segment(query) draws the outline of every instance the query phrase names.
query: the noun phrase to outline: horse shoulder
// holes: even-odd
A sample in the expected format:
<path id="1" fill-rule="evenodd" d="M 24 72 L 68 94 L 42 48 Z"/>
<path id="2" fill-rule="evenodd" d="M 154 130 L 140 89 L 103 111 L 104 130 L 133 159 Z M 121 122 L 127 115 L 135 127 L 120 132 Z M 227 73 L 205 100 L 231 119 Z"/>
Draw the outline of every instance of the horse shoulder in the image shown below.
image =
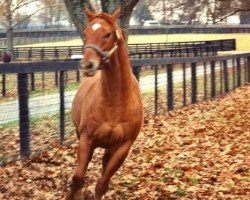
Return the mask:
<path id="1" fill-rule="evenodd" d="M 83 80 L 73 100 L 72 105 L 71 114 L 73 122 L 77 130 L 80 124 L 81 118 L 83 116 L 82 113 L 83 106 L 86 107 L 85 104 L 88 103 L 88 98 L 91 98 L 91 91 L 96 87 L 99 80 L 100 76 L 101 75 L 97 74 L 95 76 L 90 78 L 86 77 Z"/>

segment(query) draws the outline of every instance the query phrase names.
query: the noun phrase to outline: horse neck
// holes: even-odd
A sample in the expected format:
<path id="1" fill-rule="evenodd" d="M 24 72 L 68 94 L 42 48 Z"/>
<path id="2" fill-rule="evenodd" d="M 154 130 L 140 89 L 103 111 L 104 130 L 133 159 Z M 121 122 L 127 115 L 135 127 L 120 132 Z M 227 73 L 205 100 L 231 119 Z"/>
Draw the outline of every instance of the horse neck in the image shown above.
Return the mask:
<path id="1" fill-rule="evenodd" d="M 120 101 L 124 103 L 127 100 L 132 96 L 132 74 L 130 64 L 129 57 L 126 45 L 124 44 L 119 44 L 119 45 L 116 52 L 111 56 L 110 61 L 110 62 L 105 64 L 103 69 L 102 72 L 101 78 L 102 84 L 102 94 L 103 94 L 105 98 L 107 98 L 110 103 L 115 102 L 117 102 L 116 103 Z"/>

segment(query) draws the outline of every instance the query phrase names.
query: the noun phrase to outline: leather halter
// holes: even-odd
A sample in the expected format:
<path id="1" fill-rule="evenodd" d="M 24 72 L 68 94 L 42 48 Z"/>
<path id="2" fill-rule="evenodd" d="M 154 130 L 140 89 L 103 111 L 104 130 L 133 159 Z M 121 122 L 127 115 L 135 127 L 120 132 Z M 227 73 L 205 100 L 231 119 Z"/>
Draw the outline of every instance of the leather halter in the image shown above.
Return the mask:
<path id="1" fill-rule="evenodd" d="M 102 60 L 106 63 L 108 63 L 110 60 L 111 55 L 116 51 L 118 47 L 117 42 L 115 42 L 113 47 L 108 51 L 105 51 L 103 50 L 98 46 L 94 44 L 86 44 L 84 47 L 84 49 L 90 48 L 95 50 L 100 56 L 101 54 Z M 103 13 L 101 14 L 100 14 L 94 17 L 89 21 L 91 21 L 96 18 L 98 18 L 98 17 L 103 19 L 107 21 L 109 24 L 114 25 L 112 24 L 116 22 L 112 22 L 111 19 L 107 18 L 107 16 Z M 119 40 L 121 36 L 120 37 L 117 27 L 116 29 L 115 33 L 118 40 Z M 115 24 L 116 27 L 118 26 Z"/>
<path id="2" fill-rule="evenodd" d="M 108 51 L 104 51 L 98 46 L 94 44 L 88 44 L 84 46 L 84 49 L 90 48 L 95 50 L 95 51 L 101 55 L 102 59 L 105 63 L 109 62 L 110 60 L 111 55 L 115 52 L 118 47 L 117 43 L 115 43 L 113 48 Z"/>

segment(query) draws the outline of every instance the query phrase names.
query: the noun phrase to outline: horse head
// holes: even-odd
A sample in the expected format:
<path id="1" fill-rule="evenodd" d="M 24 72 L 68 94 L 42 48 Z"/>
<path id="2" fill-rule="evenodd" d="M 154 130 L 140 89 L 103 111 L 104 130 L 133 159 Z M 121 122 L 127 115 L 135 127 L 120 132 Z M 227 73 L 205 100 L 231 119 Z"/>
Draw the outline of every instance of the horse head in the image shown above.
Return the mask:
<path id="1" fill-rule="evenodd" d="M 120 9 L 118 9 L 111 15 L 104 13 L 97 14 L 91 11 L 87 8 L 85 8 L 85 13 L 89 21 L 84 31 L 84 56 L 81 65 L 82 70 L 83 68 L 84 75 L 89 76 L 93 76 L 97 70 L 102 68 L 104 63 L 110 62 L 110 59 L 117 49 L 119 44 L 124 41 L 124 37 L 122 31 L 118 26 L 116 21 L 120 15 Z"/>

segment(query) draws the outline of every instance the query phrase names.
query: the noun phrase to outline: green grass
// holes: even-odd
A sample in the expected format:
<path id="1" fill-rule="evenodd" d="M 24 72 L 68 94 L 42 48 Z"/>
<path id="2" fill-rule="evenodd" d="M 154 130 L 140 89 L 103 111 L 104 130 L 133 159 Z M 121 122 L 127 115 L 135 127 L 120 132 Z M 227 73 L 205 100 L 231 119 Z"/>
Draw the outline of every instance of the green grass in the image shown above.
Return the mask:
<path id="1" fill-rule="evenodd" d="M 129 35 L 128 39 L 128 43 L 130 44 L 141 43 L 149 43 L 147 42 L 154 43 L 175 42 L 195 41 L 208 40 L 230 39 L 236 39 L 237 49 L 239 51 L 250 51 L 250 33 L 239 33 L 241 34 L 235 33 L 229 34 L 170 34 L 148 35 Z M 79 39 L 74 39 L 66 41 L 54 42 L 41 43 L 24 45 L 20 45 L 19 47 L 39 47 L 60 46 L 77 46 L 82 45 L 82 41 L 79 37 Z"/>
<path id="2" fill-rule="evenodd" d="M 30 84 L 30 77 L 29 80 L 29 86 L 28 84 L 30 98 L 39 96 L 46 95 L 54 94 L 59 92 L 59 88 L 55 86 L 55 76 L 54 72 L 47 72 L 45 73 L 44 74 L 44 81 L 43 83 L 42 77 L 42 73 L 35 73 L 35 91 L 31 91 Z M 0 103 L 4 103 L 8 101 L 16 100 L 17 98 L 17 85 L 16 74 L 7 74 L 6 77 L 6 87 L 7 95 L 4 97 L 0 97 Z M 65 91 L 73 91 L 78 89 L 80 84 L 80 83 L 76 82 L 76 72 L 74 71 L 69 71 L 67 72 L 68 76 L 68 80 L 67 85 L 65 82 Z M 2 79 L 0 77 L 0 83 Z"/>
<path id="3" fill-rule="evenodd" d="M 17 120 L 15 121 L 9 122 L 4 124 L 0 124 L 0 131 L 4 129 L 9 128 L 18 127 L 19 125 L 19 121 Z"/>
<path id="4" fill-rule="evenodd" d="M 199 178 L 195 177 L 191 177 L 189 180 L 189 181 L 191 184 L 191 185 L 195 186 L 199 184 Z"/>
<path id="5" fill-rule="evenodd" d="M 186 194 L 187 193 L 183 190 L 179 188 L 176 192 L 176 195 L 182 197 L 184 197 Z"/>

